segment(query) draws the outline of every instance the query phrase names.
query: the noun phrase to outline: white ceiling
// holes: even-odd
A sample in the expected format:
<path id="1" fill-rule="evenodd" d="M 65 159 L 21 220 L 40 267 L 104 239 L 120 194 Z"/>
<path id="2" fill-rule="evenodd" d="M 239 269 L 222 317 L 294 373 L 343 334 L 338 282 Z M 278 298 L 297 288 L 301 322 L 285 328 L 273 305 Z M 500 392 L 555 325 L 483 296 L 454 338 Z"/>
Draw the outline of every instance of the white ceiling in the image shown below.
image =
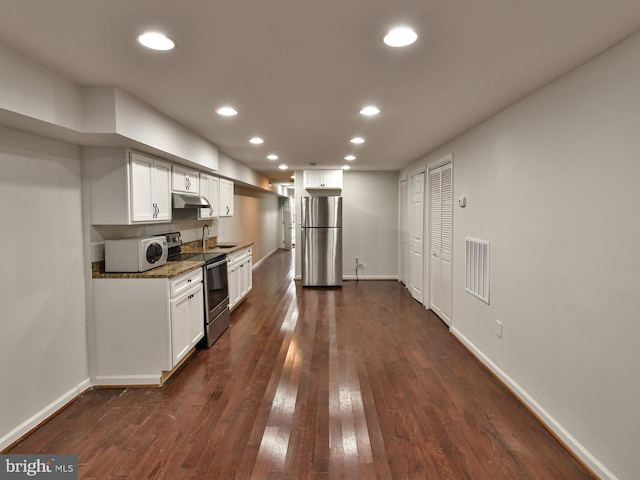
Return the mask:
<path id="1" fill-rule="evenodd" d="M 0 42 L 82 85 L 115 85 L 123 88 L 217 145 L 227 155 L 273 178 L 278 178 L 277 164 L 284 162 L 293 170 L 309 166 L 336 167 L 346 163 L 342 157 L 353 152 L 358 158 L 351 167 L 362 170 L 397 170 L 526 95 L 572 69 L 640 29 L 640 0 L 327 0 L 323 1 L 293 0 L 0 0 Z M 404 49 L 390 49 L 381 42 L 386 30 L 398 24 L 409 24 L 420 34 L 417 43 Z M 138 45 L 135 38 L 147 29 L 162 30 L 179 43 L 172 52 L 152 52 Z M 235 118 L 224 118 L 214 114 L 214 107 L 232 103 L 240 112 Z M 365 118 L 358 114 L 360 107 L 373 102 L 383 111 L 377 117 Z M 261 147 L 247 143 L 255 134 L 266 139 Z M 348 140 L 358 134 L 368 141 L 355 147 Z M 265 159 L 272 151 L 281 157 L 276 163 Z"/>

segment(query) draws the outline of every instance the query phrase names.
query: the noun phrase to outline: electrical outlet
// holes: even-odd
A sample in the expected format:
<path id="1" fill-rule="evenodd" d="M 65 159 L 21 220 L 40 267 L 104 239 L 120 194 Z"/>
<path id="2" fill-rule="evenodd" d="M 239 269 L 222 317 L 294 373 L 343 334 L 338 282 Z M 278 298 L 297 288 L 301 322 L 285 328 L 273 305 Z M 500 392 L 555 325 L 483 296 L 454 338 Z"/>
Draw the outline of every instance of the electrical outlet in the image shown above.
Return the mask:
<path id="1" fill-rule="evenodd" d="M 496 320 L 496 336 L 501 339 L 502 339 L 502 322 L 498 320 Z"/>

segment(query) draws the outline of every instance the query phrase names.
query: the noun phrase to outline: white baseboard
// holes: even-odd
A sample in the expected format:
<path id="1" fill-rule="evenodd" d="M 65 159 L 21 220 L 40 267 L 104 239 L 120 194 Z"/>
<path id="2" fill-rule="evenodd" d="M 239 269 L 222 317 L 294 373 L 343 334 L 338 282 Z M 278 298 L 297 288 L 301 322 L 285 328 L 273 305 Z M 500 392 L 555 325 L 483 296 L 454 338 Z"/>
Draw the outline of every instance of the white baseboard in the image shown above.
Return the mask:
<path id="1" fill-rule="evenodd" d="M 364 280 L 391 280 L 398 281 L 398 275 L 358 275 L 357 277 L 354 275 L 343 275 L 343 280 L 347 281 Z"/>
<path id="2" fill-rule="evenodd" d="M 90 378 L 87 378 L 78 385 L 78 394 L 81 394 L 92 387 L 92 384 Z"/>
<path id="3" fill-rule="evenodd" d="M 0 438 L 0 452 L 31 431 L 89 388 L 91 387 L 91 380 L 87 378 L 48 405 L 8 433 Z"/>
<path id="4" fill-rule="evenodd" d="M 580 443 L 548 412 L 516 382 L 503 371 L 456 328 L 452 327 L 449 331 L 462 343 L 493 373 L 509 388 L 514 395 L 530 409 L 544 425 L 558 437 L 565 445 L 569 449 L 587 466 L 597 475 L 602 479 L 613 480 L 617 480 L 617 477 L 611 472 Z"/>
<path id="5" fill-rule="evenodd" d="M 99 386 L 147 386 L 159 386 L 162 382 L 162 377 L 159 375 L 115 375 L 113 376 L 96 376 L 94 385 Z"/>
<path id="6" fill-rule="evenodd" d="M 281 249 L 279 248 L 275 248 L 252 266 L 252 270 L 254 270 L 260 266 L 264 261 L 279 250 Z"/>
<path id="7" fill-rule="evenodd" d="M 399 276 L 387 275 L 359 275 L 358 278 L 360 280 L 392 280 L 397 281 Z M 343 275 L 343 281 L 356 281 L 356 276 L 354 275 Z M 293 280 L 301 281 L 302 279 L 301 275 L 296 275 Z"/>

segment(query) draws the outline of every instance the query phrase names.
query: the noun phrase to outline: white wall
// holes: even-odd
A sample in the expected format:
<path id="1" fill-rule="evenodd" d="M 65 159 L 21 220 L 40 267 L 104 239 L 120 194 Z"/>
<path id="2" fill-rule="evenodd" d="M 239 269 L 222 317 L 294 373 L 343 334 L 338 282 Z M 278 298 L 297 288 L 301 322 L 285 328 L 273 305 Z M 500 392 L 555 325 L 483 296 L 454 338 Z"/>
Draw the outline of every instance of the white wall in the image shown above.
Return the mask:
<path id="1" fill-rule="evenodd" d="M 350 171 L 344 173 L 342 196 L 343 200 L 343 279 L 355 279 L 355 257 L 357 256 L 361 265 L 358 275 L 359 279 L 397 279 L 399 270 L 397 258 L 398 244 L 398 172 L 366 172 Z M 296 173 L 295 201 L 298 214 L 296 218 L 296 237 L 301 240 L 300 215 L 301 196 L 309 196 L 303 188 L 303 174 L 301 170 Z M 300 249 L 296 249 L 296 279 L 301 277 Z"/>
<path id="2" fill-rule="evenodd" d="M 264 174 L 260 173 L 222 153 L 219 153 L 219 168 L 217 174 L 225 177 L 236 182 L 240 182 L 244 184 L 253 186 L 276 193 L 278 192 L 277 183 L 269 187 L 269 180 Z"/>
<path id="3" fill-rule="evenodd" d="M 0 44 L 0 122 L 44 136 L 77 142 L 86 145 L 126 145 L 158 155 L 169 156 L 173 160 L 208 170 L 218 170 L 218 154 L 217 147 L 173 120 L 119 88 L 111 86 L 89 86 L 81 87 L 64 77 L 5 47 Z"/>
<path id="4" fill-rule="evenodd" d="M 2 227 L 0 238 L 0 313 L 0 403 L 0 449 L 13 442 L 46 416 L 89 386 L 85 319 L 84 260 L 81 199 L 81 171 L 78 147 L 0 127 L 0 223 Z"/>
<path id="5" fill-rule="evenodd" d="M 279 240 L 279 229 L 281 229 L 278 212 L 279 207 L 278 196 L 268 193 L 260 192 L 236 186 L 234 190 L 234 217 L 219 217 L 218 222 L 218 243 L 224 243 L 246 241 L 254 242 L 252 252 L 254 264 L 280 247 Z"/>
<path id="6" fill-rule="evenodd" d="M 398 189 L 397 172 L 364 172 L 350 171 L 344 173 L 343 204 L 343 278 L 355 278 L 355 257 L 358 257 L 360 265 L 358 275 L 359 279 L 398 278 L 399 267 L 396 254 L 398 247 Z"/>
<path id="7" fill-rule="evenodd" d="M 0 44 L 0 109 L 51 124 L 74 130 L 82 130 L 82 90 L 77 85 L 65 78 L 35 63 Z"/>
<path id="8" fill-rule="evenodd" d="M 639 219 L 640 141 L 640 35 L 636 35 L 402 171 L 401 176 L 452 151 L 454 155 L 454 199 L 467 195 L 467 208 L 454 207 L 453 331 L 506 380 L 602 478 L 632 479 L 640 476 L 640 457 L 637 453 L 640 424 L 637 401 L 640 394 L 640 364 L 638 307 L 640 223 Z M 491 303 L 487 306 L 464 291 L 464 241 L 467 236 L 491 241 Z M 503 321 L 503 339 L 498 339 L 494 333 L 495 320 Z"/>

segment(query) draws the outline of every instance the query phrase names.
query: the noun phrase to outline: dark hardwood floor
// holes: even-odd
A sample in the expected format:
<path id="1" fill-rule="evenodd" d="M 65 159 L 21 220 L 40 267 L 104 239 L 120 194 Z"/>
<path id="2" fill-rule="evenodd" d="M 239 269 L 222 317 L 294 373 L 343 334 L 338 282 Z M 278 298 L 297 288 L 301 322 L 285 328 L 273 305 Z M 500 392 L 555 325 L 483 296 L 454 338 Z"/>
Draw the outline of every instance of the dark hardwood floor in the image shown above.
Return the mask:
<path id="1" fill-rule="evenodd" d="M 254 289 L 244 303 L 233 313 L 231 326 L 210 350 L 198 350 L 181 372 L 159 388 L 95 389 L 84 395 L 12 449 L 11 453 L 78 453 L 80 479 L 279 479 L 577 479 L 592 478 L 552 437 L 460 344 L 439 319 L 413 300 L 398 281 L 347 282 L 342 289 L 303 289 L 293 281 L 292 253 L 279 250 L 254 272 Z"/>

